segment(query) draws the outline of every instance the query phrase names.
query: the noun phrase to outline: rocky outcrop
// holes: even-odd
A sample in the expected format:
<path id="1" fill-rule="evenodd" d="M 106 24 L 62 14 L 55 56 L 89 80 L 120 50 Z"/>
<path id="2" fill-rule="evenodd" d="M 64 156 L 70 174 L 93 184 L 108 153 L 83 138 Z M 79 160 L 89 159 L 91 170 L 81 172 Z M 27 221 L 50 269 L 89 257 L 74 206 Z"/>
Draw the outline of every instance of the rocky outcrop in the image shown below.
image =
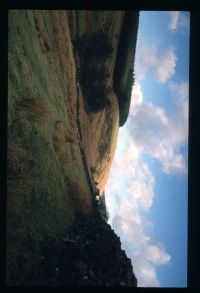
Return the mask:
<path id="1" fill-rule="evenodd" d="M 78 219 L 69 231 L 65 234 L 60 235 L 45 242 L 41 250 L 39 271 L 33 272 L 26 281 L 24 285 L 45 286 L 57 286 L 90 287 L 137 287 L 137 280 L 133 272 L 133 268 L 130 259 L 126 256 L 125 251 L 121 249 L 121 245 L 119 237 L 115 234 L 110 225 L 103 221 L 97 211 L 88 219 Z"/>

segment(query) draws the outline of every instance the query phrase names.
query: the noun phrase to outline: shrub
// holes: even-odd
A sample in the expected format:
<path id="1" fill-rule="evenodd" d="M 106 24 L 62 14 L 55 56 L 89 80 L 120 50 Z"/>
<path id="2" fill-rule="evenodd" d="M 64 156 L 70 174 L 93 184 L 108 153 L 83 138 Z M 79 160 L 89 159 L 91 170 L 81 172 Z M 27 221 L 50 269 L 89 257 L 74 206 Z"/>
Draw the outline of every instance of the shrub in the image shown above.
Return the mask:
<path id="1" fill-rule="evenodd" d="M 109 76 L 109 75 L 108 71 L 106 67 L 101 65 L 101 63 L 99 67 L 98 65 L 99 65 L 98 63 L 94 64 L 88 63 L 89 64 L 84 63 L 82 67 L 81 74 L 81 79 L 84 87 L 88 87 L 88 88 L 92 86 L 98 87 L 100 83 L 101 84 L 104 84 L 104 87 L 106 81 Z"/>
<path id="2" fill-rule="evenodd" d="M 105 63 L 112 53 L 113 50 L 111 45 L 111 41 L 108 35 L 104 31 L 100 31 L 95 34 L 91 35 L 85 35 L 80 38 L 76 43 L 80 58 L 81 70 L 81 83 L 84 93 L 86 110 L 90 112 L 97 112 L 102 110 L 111 104 L 108 98 L 108 88 L 106 84 L 109 74 L 108 70 L 106 67 Z"/>
<path id="3" fill-rule="evenodd" d="M 76 45 L 77 48 L 81 57 L 88 61 L 94 58 L 99 60 L 104 61 L 109 58 L 113 51 L 113 49 L 111 45 L 111 41 L 108 35 L 104 31 L 100 31 L 92 35 L 88 35 L 86 34 L 77 40 Z"/>
<path id="4" fill-rule="evenodd" d="M 107 97 L 107 88 L 106 88 L 103 86 L 98 86 L 100 87 L 95 87 L 91 88 L 91 90 L 87 95 L 87 100 L 88 108 L 89 112 L 97 112 L 102 110 L 108 106 L 112 105 L 111 104 L 110 100 Z"/>

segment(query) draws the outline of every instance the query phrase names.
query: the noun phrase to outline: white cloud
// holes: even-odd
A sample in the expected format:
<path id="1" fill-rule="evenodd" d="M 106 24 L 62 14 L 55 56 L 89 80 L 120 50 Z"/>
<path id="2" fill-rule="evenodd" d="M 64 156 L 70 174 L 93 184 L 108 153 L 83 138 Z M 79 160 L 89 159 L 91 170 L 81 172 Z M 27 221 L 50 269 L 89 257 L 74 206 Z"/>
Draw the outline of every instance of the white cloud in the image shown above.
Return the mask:
<path id="1" fill-rule="evenodd" d="M 177 31 L 184 31 L 188 32 L 189 30 L 190 23 L 189 14 L 188 12 L 172 11 L 168 11 L 170 12 L 164 12 L 166 13 L 170 16 L 169 29 L 174 32 Z"/>
<path id="2" fill-rule="evenodd" d="M 139 208 L 147 210 L 151 207 L 153 200 L 154 195 L 153 190 L 155 184 L 155 180 L 153 175 L 150 170 L 147 164 L 141 161 L 139 157 L 140 151 L 138 147 L 134 143 L 131 138 L 124 133 L 123 141 L 125 141 L 126 149 L 125 151 L 117 149 L 114 162 L 113 162 L 107 184 L 106 191 L 106 197 L 108 200 L 107 204 L 111 207 L 113 203 L 112 198 L 113 191 L 118 197 L 118 201 L 117 205 L 121 207 L 118 210 L 118 216 L 126 210 L 126 215 L 123 215 L 123 219 L 126 216 L 130 216 L 131 209 L 135 208 Z M 128 198 L 124 198 L 120 193 L 122 186 L 124 190 L 129 196 Z M 125 182 L 124 187 L 121 182 Z"/>
<path id="3" fill-rule="evenodd" d="M 164 172 L 168 174 L 182 174 L 187 171 L 185 160 L 181 152 L 181 148 L 188 142 L 188 82 L 175 83 L 170 81 L 175 72 L 177 62 L 176 49 L 172 46 L 167 48 L 160 53 L 158 45 L 159 40 L 153 40 L 147 44 L 140 41 L 137 52 L 135 68 L 137 78 L 132 90 L 132 94 L 129 117 L 125 127 L 119 129 L 119 147 L 116 152 L 106 187 L 106 201 L 110 214 L 110 222 L 116 233 L 120 236 L 123 248 L 131 259 L 133 266 L 133 270 L 138 280 L 138 285 L 145 287 L 159 287 L 160 285 L 157 274 L 157 267 L 168 264 L 171 259 L 171 255 L 159 241 L 155 241 L 147 232 L 148 226 L 153 229 L 154 225 L 144 218 L 145 213 L 149 211 L 153 205 L 155 196 L 154 191 L 156 183 L 150 168 L 141 158 L 144 153 L 159 161 Z M 165 84 L 168 80 L 169 97 L 174 99 L 174 108 L 169 115 L 164 109 L 148 102 L 145 102 L 140 81 L 145 78 L 147 74 L 151 75 L 158 83 Z M 184 32 L 189 29 L 189 14 L 177 11 L 165 12 L 170 16 L 169 29 L 174 32 Z"/>
<path id="4" fill-rule="evenodd" d="M 128 136 L 128 132 L 124 131 L 123 133 L 125 142 L 127 148 L 125 152 L 119 148 L 116 150 L 116 156 L 118 159 L 114 160 L 108 180 L 106 191 L 106 203 L 111 214 L 111 218 L 110 221 L 116 233 L 121 236 L 122 248 L 126 250 L 127 255 L 132 259 L 133 269 L 138 281 L 138 286 L 157 287 L 160 285 L 157 278 L 155 266 L 163 265 L 169 262 L 170 257 L 161 246 L 159 243 L 157 245 L 145 232 L 145 228 L 152 224 L 143 220 L 142 211 L 148 211 L 153 204 L 154 194 L 155 179 L 148 165 L 140 160 L 140 152 L 138 148 L 134 143 L 132 139 Z M 117 182 L 117 188 L 113 188 L 113 182 Z M 113 206 L 115 206 L 115 211 L 113 212 Z"/>
<path id="5" fill-rule="evenodd" d="M 160 244 L 161 243 L 155 243 L 145 232 L 145 227 L 149 225 L 143 218 L 141 214 L 141 209 L 142 205 L 140 205 L 141 196 L 138 197 L 137 190 L 132 190 L 132 194 L 130 191 L 125 197 L 125 194 L 119 196 L 117 202 L 116 211 L 117 209 L 116 216 L 112 220 L 112 226 L 117 234 L 120 235 L 122 247 L 126 252 L 128 257 L 131 258 L 133 266 L 133 270 L 138 280 L 138 287 L 156 287 L 160 286 L 157 276 L 156 271 L 156 267 L 162 265 L 167 264 L 170 260 L 170 256 Z M 128 186 L 134 180 L 138 182 L 138 185 L 143 182 L 138 180 L 138 178 L 129 178 Z M 145 178 L 147 185 L 152 185 L 152 173 L 149 179 Z M 114 196 L 112 190 L 112 196 L 106 189 L 106 198 Z M 146 173 L 145 168 L 141 169 Z M 119 190 L 123 190 L 121 187 Z M 149 169 L 148 172 L 151 173 Z M 148 188 L 147 191 L 148 194 Z"/>
<path id="6" fill-rule="evenodd" d="M 177 30 L 178 26 L 178 23 L 180 15 L 180 11 L 170 11 L 172 12 L 168 12 L 170 16 L 170 20 L 169 27 L 170 30 Z"/>
<path id="7" fill-rule="evenodd" d="M 169 254 L 166 253 L 162 247 L 158 244 L 152 244 L 145 247 L 145 252 L 144 252 L 147 257 L 147 259 L 156 265 L 160 265 L 165 264 L 169 262 L 171 258 Z"/>
<path id="8" fill-rule="evenodd" d="M 154 68 L 157 63 L 157 48 L 155 40 L 151 45 L 143 43 L 140 44 L 140 49 L 138 53 L 138 58 L 136 58 L 136 61 L 135 70 L 137 74 L 137 78 L 138 80 L 142 80 L 149 71 L 153 68 Z"/>
<path id="9" fill-rule="evenodd" d="M 158 54 L 156 45 L 155 44 L 151 45 L 149 45 L 142 43 L 141 46 L 140 50 L 138 54 L 138 58 L 136 62 L 136 69 L 137 77 L 139 81 L 143 79 L 148 72 L 160 83 L 164 83 L 172 77 L 175 72 L 176 63 L 177 59 L 175 52 L 175 49 L 172 47 L 167 48 L 162 54 Z"/>
<path id="10" fill-rule="evenodd" d="M 186 82 L 182 82 L 178 83 L 174 82 L 170 82 L 170 85 L 169 86 L 171 91 L 173 95 L 177 96 L 179 99 L 183 100 L 188 99 L 189 95 L 189 84 L 187 80 Z"/>
<path id="11" fill-rule="evenodd" d="M 118 214 L 114 217 L 112 222 L 112 226 L 117 234 L 120 235 L 122 247 L 126 252 L 128 257 L 131 258 L 133 266 L 133 270 L 137 278 L 139 287 L 159 287 L 160 285 L 158 280 L 156 271 L 156 267 L 169 263 L 171 257 L 159 243 L 155 243 L 144 231 L 146 224 L 143 220 L 139 209 L 134 206 L 132 201 L 120 197 L 117 206 Z M 108 195 L 106 191 L 106 196 Z"/>
<path id="12" fill-rule="evenodd" d="M 154 66 L 154 65 L 157 61 L 156 51 L 156 47 L 155 44 L 150 47 L 145 44 L 144 43 L 141 49 L 141 53 L 140 58 L 142 64 L 149 66 Z"/>
<path id="13" fill-rule="evenodd" d="M 173 47 L 169 47 L 171 48 L 167 49 L 159 59 L 159 60 L 155 69 L 155 76 L 157 81 L 163 83 L 167 81 L 170 77 L 172 77 L 175 72 L 175 70 L 177 58 L 175 54 L 174 49 Z"/>
<path id="14" fill-rule="evenodd" d="M 133 103 L 131 105 L 127 128 L 135 146 L 137 147 L 140 152 L 145 152 L 160 161 L 164 172 L 169 173 L 182 173 L 186 171 L 186 165 L 183 157 L 180 151 L 181 147 L 187 143 L 188 139 L 188 82 L 177 83 L 171 82 L 169 87 L 171 92 L 174 97 L 174 111 L 168 116 L 163 108 L 156 106 L 149 102 L 143 102 L 141 98 L 140 103 Z M 137 93 L 139 88 L 140 95 L 142 98 L 142 91 L 139 83 L 137 80 L 136 89 Z"/>
<path id="15" fill-rule="evenodd" d="M 148 262 L 145 258 L 142 253 L 141 254 L 135 255 L 134 258 L 134 268 L 136 276 L 140 276 L 139 280 L 138 281 L 138 285 L 142 287 L 160 287 L 160 284 L 158 279 L 157 276 L 155 267 Z"/>
<path id="16" fill-rule="evenodd" d="M 147 163 L 141 160 L 141 155 L 146 152 L 156 159 L 160 161 L 164 172 L 172 174 L 184 172 L 186 168 L 185 161 L 179 149 L 187 142 L 187 127 L 188 117 L 186 109 L 188 104 L 188 82 L 175 83 L 171 82 L 168 86 L 174 100 L 174 111 L 168 116 L 163 108 L 156 106 L 151 103 L 144 102 L 141 85 L 137 79 L 133 89 L 129 118 L 126 127 L 120 128 L 119 133 L 120 139 L 106 187 L 106 202 L 111 215 L 110 222 L 115 231 L 121 237 L 122 246 L 125 250 L 128 256 L 132 259 L 133 269 L 138 281 L 138 285 L 142 287 L 159 287 L 160 285 L 156 271 L 156 267 L 170 263 L 171 256 L 159 242 L 155 242 L 146 232 L 146 228 L 150 225 L 153 230 L 153 224 L 144 219 L 143 213 L 149 211 L 153 204 L 154 196 L 155 178 L 150 169 Z"/>
<path id="17" fill-rule="evenodd" d="M 130 111 L 133 111 L 135 107 L 136 106 L 142 103 L 143 99 L 143 95 L 142 93 L 141 86 L 138 80 L 136 79 L 133 87 L 132 90 L 131 100 Z"/>
<path id="18" fill-rule="evenodd" d="M 189 84 L 187 80 L 186 82 L 174 83 L 176 82 L 171 82 L 169 86 L 171 92 L 175 99 L 176 112 L 173 118 L 174 123 L 173 127 L 176 127 L 177 138 L 179 132 L 179 144 L 182 144 L 187 143 L 188 137 L 188 125 L 189 105 Z M 181 132 L 182 136 L 180 138 L 180 134 Z"/>
<path id="19" fill-rule="evenodd" d="M 137 164 L 136 168 L 137 172 L 135 172 L 134 176 L 131 177 L 131 181 L 129 182 L 130 190 L 131 195 L 132 193 L 132 197 L 130 200 L 131 204 L 135 206 L 135 207 L 138 206 L 147 211 L 152 205 L 154 196 L 153 189 L 155 184 L 155 180 L 147 164 L 146 163 L 142 163 L 138 161 Z"/>

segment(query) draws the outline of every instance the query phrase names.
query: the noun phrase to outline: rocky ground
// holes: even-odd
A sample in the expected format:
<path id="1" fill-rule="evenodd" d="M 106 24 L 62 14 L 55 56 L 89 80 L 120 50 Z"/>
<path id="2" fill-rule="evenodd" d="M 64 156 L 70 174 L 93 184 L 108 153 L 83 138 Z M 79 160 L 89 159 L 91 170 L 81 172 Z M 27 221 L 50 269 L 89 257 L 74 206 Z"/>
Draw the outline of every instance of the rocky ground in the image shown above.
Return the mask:
<path id="1" fill-rule="evenodd" d="M 137 280 L 133 272 L 133 268 L 130 259 L 126 256 L 125 251 L 121 249 L 121 245 L 119 237 L 115 234 L 110 225 L 102 220 L 97 211 L 88 219 L 78 219 L 68 233 L 60 235 L 45 242 L 41 250 L 40 261 L 40 270 L 32 274 L 26 281 L 24 285 L 45 286 L 93 287 L 137 287 Z"/>

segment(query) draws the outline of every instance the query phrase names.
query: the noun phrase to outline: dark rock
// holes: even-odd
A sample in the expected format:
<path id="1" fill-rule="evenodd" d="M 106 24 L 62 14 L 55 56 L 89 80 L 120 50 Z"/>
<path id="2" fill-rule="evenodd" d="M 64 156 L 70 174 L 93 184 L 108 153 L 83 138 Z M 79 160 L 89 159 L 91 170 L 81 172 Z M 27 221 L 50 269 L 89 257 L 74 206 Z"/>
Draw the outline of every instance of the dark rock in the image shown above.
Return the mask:
<path id="1" fill-rule="evenodd" d="M 77 261 L 76 263 L 75 261 L 75 266 L 82 275 L 85 275 L 87 271 L 87 267 L 83 261 Z"/>
<path id="2" fill-rule="evenodd" d="M 123 282 L 120 282 L 120 286 L 125 286 L 127 285 Z"/>
<path id="3" fill-rule="evenodd" d="M 95 275 L 93 271 L 91 270 L 89 270 L 89 273 L 90 277 L 95 278 Z"/>
<path id="4" fill-rule="evenodd" d="M 42 245 L 40 258 L 41 262 L 36 274 L 33 273 L 28 279 L 29 285 L 55 286 L 94 287 L 100 286 L 107 287 L 137 287 L 137 280 L 133 272 L 131 261 L 126 255 L 125 251 L 121 249 L 121 244 L 119 238 L 105 221 L 104 222 L 97 211 L 88 219 L 81 219 L 76 221 L 71 229 L 64 235 L 57 235 L 57 237 L 49 239 Z"/>

